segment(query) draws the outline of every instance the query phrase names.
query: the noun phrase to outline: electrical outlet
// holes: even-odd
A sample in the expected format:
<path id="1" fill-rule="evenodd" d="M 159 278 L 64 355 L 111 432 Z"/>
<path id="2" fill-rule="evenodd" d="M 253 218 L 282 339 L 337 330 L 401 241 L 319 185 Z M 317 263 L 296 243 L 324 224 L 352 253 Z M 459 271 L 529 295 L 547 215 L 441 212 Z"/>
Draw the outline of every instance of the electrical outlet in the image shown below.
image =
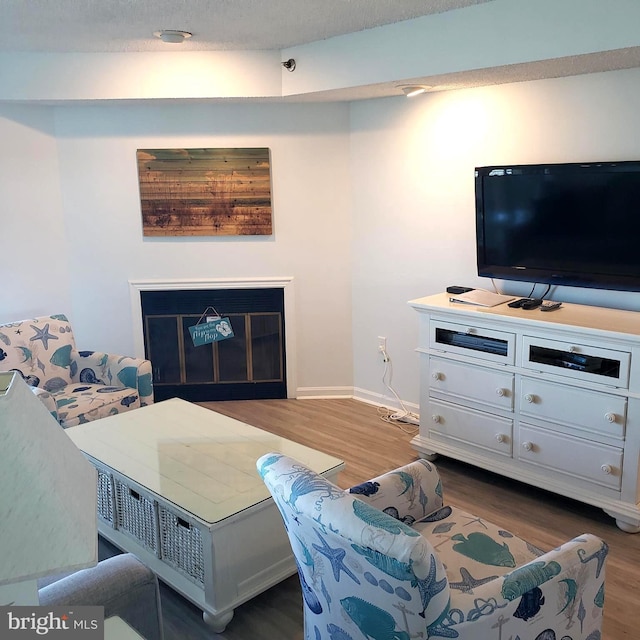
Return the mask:
<path id="1" fill-rule="evenodd" d="M 382 352 L 386 351 L 386 337 L 380 336 L 378 336 L 378 349 L 381 353 Z"/>

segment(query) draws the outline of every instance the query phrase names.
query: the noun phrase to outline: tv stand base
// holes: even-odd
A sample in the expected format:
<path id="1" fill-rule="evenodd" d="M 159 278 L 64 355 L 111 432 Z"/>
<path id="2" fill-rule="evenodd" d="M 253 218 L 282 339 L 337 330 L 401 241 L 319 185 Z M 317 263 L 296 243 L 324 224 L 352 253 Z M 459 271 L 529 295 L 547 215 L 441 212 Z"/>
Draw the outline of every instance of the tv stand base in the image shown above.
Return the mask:
<path id="1" fill-rule="evenodd" d="M 446 293 L 410 301 L 410 305 L 420 314 L 420 430 L 411 443 L 422 459 L 433 460 L 440 454 L 599 508 L 614 518 L 621 531 L 640 534 L 640 313 L 565 303 L 553 314 L 510 307 L 505 304 L 487 308 L 451 303 Z"/>

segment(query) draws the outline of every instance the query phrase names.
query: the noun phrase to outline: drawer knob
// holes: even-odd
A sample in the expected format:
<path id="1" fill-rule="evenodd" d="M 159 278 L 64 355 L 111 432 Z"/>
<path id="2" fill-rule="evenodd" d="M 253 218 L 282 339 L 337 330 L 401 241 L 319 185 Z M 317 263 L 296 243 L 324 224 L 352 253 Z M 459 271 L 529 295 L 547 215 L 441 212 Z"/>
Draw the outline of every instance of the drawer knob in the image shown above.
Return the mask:
<path id="1" fill-rule="evenodd" d="M 439 372 L 433 372 L 432 374 L 432 378 L 437 381 L 442 379 L 442 374 Z"/>
<path id="2" fill-rule="evenodd" d="M 601 467 L 601 469 L 605 474 L 610 475 L 612 474 L 613 470 L 610 464 L 603 464 Z"/>
<path id="3" fill-rule="evenodd" d="M 502 397 L 503 397 L 507 394 L 506 393 L 505 389 L 501 388 L 497 388 L 496 391 L 497 396 Z"/>
<path id="4" fill-rule="evenodd" d="M 611 412 L 607 412 L 604 416 L 607 422 L 612 423 L 616 422 L 616 414 Z"/>
<path id="5" fill-rule="evenodd" d="M 476 333 L 476 329 L 474 328 L 470 327 L 466 329 L 466 333 L 470 335 Z"/>
<path id="6" fill-rule="evenodd" d="M 535 403 L 536 401 L 536 396 L 533 394 L 526 394 L 524 397 L 525 401 L 528 403 Z"/>
<path id="7" fill-rule="evenodd" d="M 496 440 L 498 443 L 502 443 L 506 442 L 507 439 L 505 435 L 503 434 L 496 434 Z"/>
<path id="8" fill-rule="evenodd" d="M 529 452 L 533 450 L 533 445 L 531 442 L 527 441 L 526 441 L 522 443 L 522 447 L 524 450 Z"/>
<path id="9" fill-rule="evenodd" d="M 441 416 L 437 414 L 433 414 L 435 415 L 432 415 L 432 421 L 435 423 L 440 423 L 441 421 Z"/>

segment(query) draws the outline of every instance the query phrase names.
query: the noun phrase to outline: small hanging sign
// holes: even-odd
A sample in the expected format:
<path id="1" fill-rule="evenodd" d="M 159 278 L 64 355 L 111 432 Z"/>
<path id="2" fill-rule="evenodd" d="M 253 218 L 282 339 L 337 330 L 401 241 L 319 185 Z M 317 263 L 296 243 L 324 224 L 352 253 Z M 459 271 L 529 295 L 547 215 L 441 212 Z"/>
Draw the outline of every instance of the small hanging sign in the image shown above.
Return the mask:
<path id="1" fill-rule="evenodd" d="M 200 346 L 234 337 L 234 333 L 230 321 L 228 317 L 221 317 L 213 307 L 207 307 L 196 324 L 190 327 L 189 330 L 194 346 Z"/>

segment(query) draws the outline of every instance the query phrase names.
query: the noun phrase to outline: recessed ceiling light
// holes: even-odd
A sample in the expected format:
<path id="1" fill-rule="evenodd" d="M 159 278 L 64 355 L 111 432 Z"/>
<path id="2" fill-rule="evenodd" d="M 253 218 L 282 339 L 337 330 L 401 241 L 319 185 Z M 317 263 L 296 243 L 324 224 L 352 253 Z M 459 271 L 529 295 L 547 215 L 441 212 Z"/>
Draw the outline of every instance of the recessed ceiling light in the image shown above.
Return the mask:
<path id="1" fill-rule="evenodd" d="M 428 91 L 432 87 L 425 85 L 398 85 L 397 88 L 401 89 L 406 97 L 413 97 L 419 95 Z"/>
<path id="2" fill-rule="evenodd" d="M 167 43 L 182 43 L 187 39 L 192 37 L 192 33 L 184 31 L 178 30 L 161 30 L 153 32 L 153 35 L 158 38 Z"/>

